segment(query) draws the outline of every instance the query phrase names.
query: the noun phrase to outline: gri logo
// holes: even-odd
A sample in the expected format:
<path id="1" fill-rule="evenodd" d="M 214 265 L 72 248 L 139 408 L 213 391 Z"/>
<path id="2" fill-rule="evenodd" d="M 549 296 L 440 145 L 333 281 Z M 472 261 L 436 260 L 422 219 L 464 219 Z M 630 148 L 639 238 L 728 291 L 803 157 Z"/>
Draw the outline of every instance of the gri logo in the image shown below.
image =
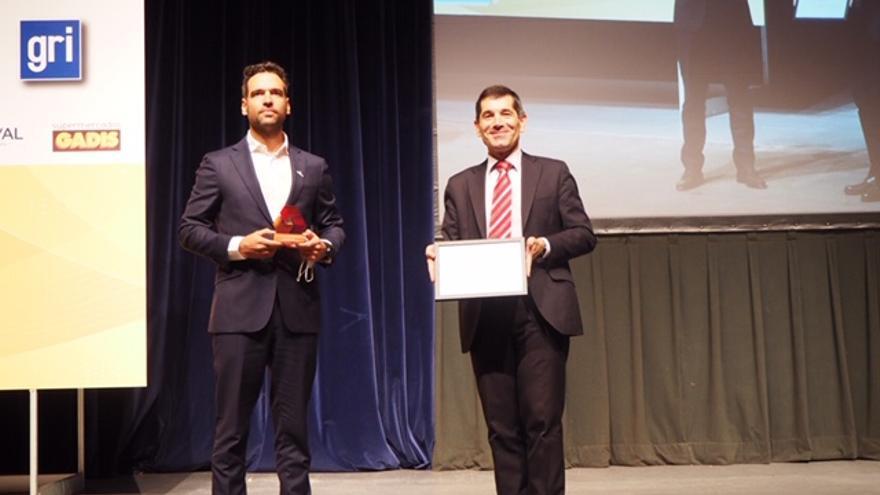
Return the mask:
<path id="1" fill-rule="evenodd" d="M 82 80 L 81 25 L 80 20 L 42 20 L 40 21 L 20 21 L 20 28 L 21 37 L 20 44 L 21 55 L 20 70 L 20 79 L 28 81 Z"/>

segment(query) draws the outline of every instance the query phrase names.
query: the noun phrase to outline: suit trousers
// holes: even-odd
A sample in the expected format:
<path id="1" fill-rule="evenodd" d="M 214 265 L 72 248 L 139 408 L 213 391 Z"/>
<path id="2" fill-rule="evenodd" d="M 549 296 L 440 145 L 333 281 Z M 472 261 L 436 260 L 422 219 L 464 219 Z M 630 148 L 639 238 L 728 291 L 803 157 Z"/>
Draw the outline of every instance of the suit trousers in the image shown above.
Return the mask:
<path id="1" fill-rule="evenodd" d="M 277 299 L 267 326 L 256 333 L 232 333 L 212 334 L 213 360 L 215 379 L 216 422 L 212 458 L 212 494 L 245 495 L 246 453 L 251 415 L 261 389 L 266 368 L 270 370 L 270 401 L 275 438 L 276 466 L 282 494 L 306 495 L 311 493 L 308 475 L 310 464 L 307 425 L 307 409 L 315 373 L 317 344 L 317 334 L 289 332 L 283 323 Z"/>
<path id="2" fill-rule="evenodd" d="M 704 56 L 696 53 L 702 45 L 711 44 L 712 40 L 704 40 L 703 31 L 695 33 L 680 33 L 678 37 L 679 59 L 684 90 L 684 98 L 681 115 L 683 134 L 683 144 L 681 150 L 681 161 L 686 170 L 698 171 L 702 169 L 704 162 L 704 149 L 706 141 L 706 104 L 710 82 L 719 82 L 723 84 L 728 105 L 730 130 L 734 147 L 733 152 L 733 160 L 738 170 L 752 171 L 755 163 L 754 141 L 755 133 L 753 102 L 749 93 L 749 75 L 735 64 L 727 66 L 727 61 L 721 60 L 706 61 Z M 716 67 L 703 67 L 710 64 Z"/>
<path id="3" fill-rule="evenodd" d="M 706 102 L 709 83 L 704 78 L 684 76 L 684 89 L 685 97 L 682 112 L 683 135 L 684 141 L 681 150 L 681 160 L 686 169 L 701 170 L 704 162 L 703 150 L 706 142 Z M 751 170 L 755 164 L 754 140 L 755 131 L 753 107 L 749 97 L 747 83 L 743 80 L 733 78 L 724 82 L 729 111 L 729 120 L 733 144 L 733 161 L 738 170 Z"/>
<path id="4" fill-rule="evenodd" d="M 865 141 L 869 159 L 869 168 L 868 175 L 880 178 L 880 102 L 875 102 L 870 106 L 866 105 L 859 107 L 859 116 L 862 130 Z"/>
<path id="5" fill-rule="evenodd" d="M 868 154 L 870 166 L 868 175 L 880 178 L 880 67 L 877 62 L 877 56 L 880 52 L 880 41 L 872 40 L 867 35 L 859 41 L 861 45 L 859 49 L 863 52 L 863 59 L 857 70 L 855 77 L 853 96 L 858 109 L 859 118 Z"/>
<path id="6" fill-rule="evenodd" d="M 565 485 L 562 419 L 565 396 L 565 369 L 569 346 L 569 337 L 558 333 L 540 315 L 530 297 L 488 299 L 483 302 L 476 334 L 470 354 L 489 435 L 489 441 L 494 462 L 496 490 L 499 495 L 558 495 L 564 493 Z"/>

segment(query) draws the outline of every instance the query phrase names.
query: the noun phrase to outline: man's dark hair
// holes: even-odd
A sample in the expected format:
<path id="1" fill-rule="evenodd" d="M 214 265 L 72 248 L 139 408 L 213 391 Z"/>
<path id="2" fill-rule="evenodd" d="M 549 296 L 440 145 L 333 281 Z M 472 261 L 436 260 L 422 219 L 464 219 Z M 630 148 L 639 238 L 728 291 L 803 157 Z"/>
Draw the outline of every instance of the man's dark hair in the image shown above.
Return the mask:
<path id="1" fill-rule="evenodd" d="M 520 98 L 518 94 L 507 86 L 501 85 L 493 85 L 484 89 L 480 94 L 476 101 L 475 108 L 475 121 L 479 121 L 481 110 L 481 102 L 487 98 L 502 98 L 506 96 L 511 96 L 514 101 L 514 109 L 519 117 L 525 116 L 525 112 Z"/>
<path id="2" fill-rule="evenodd" d="M 250 78 L 259 73 L 268 72 L 278 75 L 284 84 L 285 96 L 288 96 L 288 88 L 289 84 L 286 72 L 279 64 L 271 61 L 265 61 L 247 66 L 243 69 L 242 92 L 242 97 L 247 98 L 247 84 Z"/>

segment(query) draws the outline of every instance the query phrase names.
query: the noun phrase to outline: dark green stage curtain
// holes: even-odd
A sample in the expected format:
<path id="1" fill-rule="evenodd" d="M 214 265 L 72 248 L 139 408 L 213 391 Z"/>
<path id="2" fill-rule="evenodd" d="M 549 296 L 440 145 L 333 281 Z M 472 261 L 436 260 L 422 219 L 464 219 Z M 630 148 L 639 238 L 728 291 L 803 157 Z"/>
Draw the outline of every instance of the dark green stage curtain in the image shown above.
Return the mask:
<path id="1" fill-rule="evenodd" d="M 573 340 L 569 360 L 565 428 L 567 463 L 572 466 L 757 463 L 857 458 L 880 460 L 880 231 L 846 231 L 677 235 L 603 236 L 595 253 L 572 262 L 587 333 Z M 488 468 L 492 463 L 468 357 L 460 353 L 455 303 L 443 303 L 437 308 L 437 400 L 435 469 Z"/>

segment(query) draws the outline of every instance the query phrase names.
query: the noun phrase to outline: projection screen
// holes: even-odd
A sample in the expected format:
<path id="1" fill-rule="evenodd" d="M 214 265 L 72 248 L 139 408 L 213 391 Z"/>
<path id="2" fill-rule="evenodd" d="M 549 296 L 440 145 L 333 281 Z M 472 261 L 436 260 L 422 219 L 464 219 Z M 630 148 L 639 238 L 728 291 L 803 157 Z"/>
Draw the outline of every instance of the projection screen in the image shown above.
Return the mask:
<path id="1" fill-rule="evenodd" d="M 860 75 L 860 39 L 850 19 L 799 19 L 792 2 L 749 1 L 738 52 L 735 69 L 747 82 L 749 100 L 754 107 L 754 167 L 768 187 L 757 190 L 737 181 L 727 88 L 719 79 L 710 82 L 706 99 L 703 183 L 689 190 L 675 187 L 683 173 L 682 86 L 679 59 L 682 38 L 673 18 L 675 0 L 560 0 L 541 2 L 522 0 L 435 0 L 435 103 L 436 107 L 438 222 L 443 213 L 442 192 L 451 174 L 482 161 L 487 154 L 474 129 L 474 99 L 485 86 L 500 83 L 511 87 L 521 95 L 529 121 L 522 139 L 524 152 L 566 160 L 576 179 L 587 209 L 599 231 L 611 232 L 870 227 L 880 225 L 880 202 L 864 202 L 859 196 L 843 194 L 845 186 L 863 181 L 868 171 L 868 156 L 852 88 Z"/>

